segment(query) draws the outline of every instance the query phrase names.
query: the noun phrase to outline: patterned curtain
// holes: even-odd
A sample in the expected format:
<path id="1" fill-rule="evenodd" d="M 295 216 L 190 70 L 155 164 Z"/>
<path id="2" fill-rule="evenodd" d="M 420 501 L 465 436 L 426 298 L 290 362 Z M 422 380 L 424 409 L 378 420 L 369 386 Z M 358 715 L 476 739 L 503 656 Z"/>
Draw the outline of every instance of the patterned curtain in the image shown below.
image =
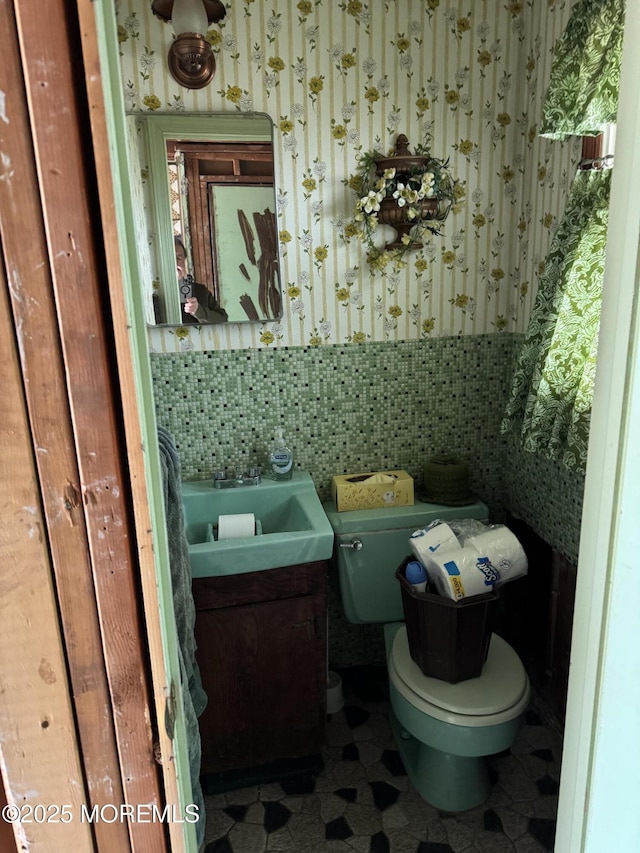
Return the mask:
<path id="1" fill-rule="evenodd" d="M 616 122 L 625 7 L 625 0 L 577 0 L 564 33 L 555 46 L 550 82 L 544 106 L 540 135 L 554 139 L 563 139 L 570 135 L 598 135 L 606 125 Z"/>
<path id="2" fill-rule="evenodd" d="M 518 437 L 523 448 L 563 462 L 569 468 L 584 470 L 586 465 L 592 396 L 594 383 L 608 219 L 610 170 L 579 171 L 569 194 L 564 215 L 552 242 L 539 287 L 533 312 L 513 380 L 510 397 L 501 427 L 501 431 Z M 550 83 L 543 109 L 540 135 L 561 140 L 571 135 L 596 135 L 616 120 L 625 5 L 623 0 L 577 0 L 565 31 L 555 47 Z"/>
<path id="3" fill-rule="evenodd" d="M 525 450 L 541 453 L 549 458 L 560 459 L 569 468 L 585 470 L 598 337 L 609 206 L 610 170 L 591 170 L 578 172 L 571 190 L 565 212 L 551 245 L 539 286 L 533 313 L 520 355 L 501 432 L 518 436 Z"/>

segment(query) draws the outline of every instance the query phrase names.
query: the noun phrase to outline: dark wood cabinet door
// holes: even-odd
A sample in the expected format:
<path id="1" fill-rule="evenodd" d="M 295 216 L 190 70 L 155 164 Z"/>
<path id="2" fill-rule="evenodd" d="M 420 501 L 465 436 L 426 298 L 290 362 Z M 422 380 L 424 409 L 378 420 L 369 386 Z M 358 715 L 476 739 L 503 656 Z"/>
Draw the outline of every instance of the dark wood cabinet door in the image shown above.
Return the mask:
<path id="1" fill-rule="evenodd" d="M 326 686 L 324 628 L 319 621 L 325 615 L 319 612 L 312 595 L 285 599 L 198 611 L 196 625 L 199 664 L 209 703 L 200 719 L 202 746 L 202 773 L 211 773 L 256 766 L 280 759 L 308 755 L 318 750 L 322 741 L 324 726 L 324 703 Z"/>

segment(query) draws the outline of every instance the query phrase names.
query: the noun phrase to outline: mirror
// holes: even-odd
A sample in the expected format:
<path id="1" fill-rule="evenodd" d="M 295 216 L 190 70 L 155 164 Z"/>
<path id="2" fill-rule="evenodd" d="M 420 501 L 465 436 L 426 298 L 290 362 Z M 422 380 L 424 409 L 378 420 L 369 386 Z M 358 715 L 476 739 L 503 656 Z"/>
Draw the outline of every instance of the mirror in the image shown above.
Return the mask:
<path id="1" fill-rule="evenodd" d="M 149 174 L 158 265 L 158 282 L 153 294 L 153 313 L 156 325 L 262 322 L 282 318 L 282 309 L 273 146 L 273 123 L 269 115 L 252 113 L 194 115 L 175 114 L 138 117 L 144 126 L 148 150 Z M 176 249 L 179 257 L 184 254 L 186 262 L 177 265 Z"/>

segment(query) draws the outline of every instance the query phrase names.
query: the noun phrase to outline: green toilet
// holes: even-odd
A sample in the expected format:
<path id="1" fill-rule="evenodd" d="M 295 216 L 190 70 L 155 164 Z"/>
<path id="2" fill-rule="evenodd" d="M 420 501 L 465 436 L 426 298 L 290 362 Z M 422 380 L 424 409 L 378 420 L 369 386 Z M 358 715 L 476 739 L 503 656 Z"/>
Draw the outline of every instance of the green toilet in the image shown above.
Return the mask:
<path id="1" fill-rule="evenodd" d="M 450 521 L 461 517 L 487 521 L 489 509 L 481 501 L 458 508 L 416 501 L 414 506 L 339 512 L 333 502 L 324 503 L 324 508 L 335 534 L 335 556 L 345 617 L 353 624 L 383 623 L 391 703 L 391 724 L 397 746 L 412 784 L 423 798 L 438 809 L 449 812 L 465 811 L 481 804 L 491 791 L 485 758 L 508 749 L 516 738 L 530 700 L 531 690 L 527 674 L 516 652 L 495 632 L 491 637 L 488 654 L 480 675 L 455 684 L 425 675 L 410 655 L 400 587 L 394 573 L 409 553 L 409 538 L 414 531 L 437 520 Z"/>

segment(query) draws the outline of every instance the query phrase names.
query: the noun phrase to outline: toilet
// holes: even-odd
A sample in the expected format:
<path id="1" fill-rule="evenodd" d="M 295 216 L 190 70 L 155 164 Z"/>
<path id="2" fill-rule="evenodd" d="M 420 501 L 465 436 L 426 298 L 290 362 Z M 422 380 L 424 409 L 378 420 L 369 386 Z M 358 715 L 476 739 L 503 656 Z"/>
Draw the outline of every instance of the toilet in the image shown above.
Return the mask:
<path id="1" fill-rule="evenodd" d="M 411 532 L 436 520 L 449 521 L 458 518 L 488 519 L 488 508 L 480 501 L 460 508 L 417 502 L 413 506 L 339 512 L 333 502 L 325 502 L 324 508 L 335 534 L 334 560 L 337 566 L 343 608 L 348 621 L 355 624 L 383 623 L 391 706 L 391 728 L 409 778 L 418 793 L 430 804 L 443 811 L 460 813 L 483 803 L 491 789 L 485 758 L 508 749 L 513 744 L 524 718 L 531 694 L 528 676 L 516 652 L 499 635 L 492 634 L 488 655 L 480 676 L 453 684 L 424 675 L 410 655 L 400 588 L 394 572 L 410 553 L 409 540 Z"/>

